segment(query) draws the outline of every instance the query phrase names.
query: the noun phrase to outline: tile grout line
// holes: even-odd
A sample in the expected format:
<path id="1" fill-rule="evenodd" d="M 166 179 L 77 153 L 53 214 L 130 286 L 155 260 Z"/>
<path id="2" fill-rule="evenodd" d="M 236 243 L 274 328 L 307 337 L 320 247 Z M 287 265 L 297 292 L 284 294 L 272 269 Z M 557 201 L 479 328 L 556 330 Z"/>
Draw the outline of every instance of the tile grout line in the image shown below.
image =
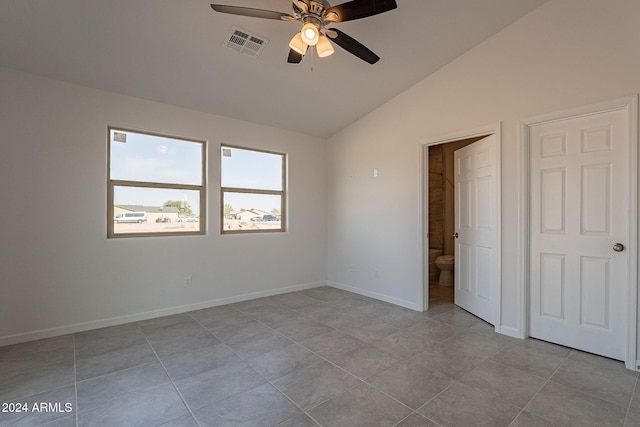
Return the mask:
<path id="1" fill-rule="evenodd" d="M 235 307 L 229 307 L 229 309 L 246 316 L 251 319 L 275 332 L 279 335 L 285 337 L 288 341 L 305 349 L 323 361 L 335 367 L 358 380 L 358 384 L 346 389 L 334 396 L 308 409 L 310 411 L 331 400 L 343 395 L 364 384 L 383 394 L 404 407 L 408 408 L 411 412 L 393 425 L 397 425 L 415 414 L 422 417 L 424 416 L 417 411 L 452 387 L 450 385 L 423 404 L 417 409 L 413 409 L 368 382 L 367 379 L 363 379 L 345 369 L 299 342 L 254 317 L 255 313 L 251 314 Z M 544 380 L 544 377 L 537 377 L 545 381 L 538 390 L 528 401 L 509 425 L 513 424 L 540 394 L 544 387 L 551 383 L 558 384 L 574 391 L 601 401 L 614 404 L 618 406 L 623 406 L 584 391 L 556 382 L 553 378 L 562 368 L 567 366 L 571 358 L 578 350 L 572 349 L 559 364 L 557 368 Z M 249 363 L 250 358 L 246 358 L 241 356 L 225 342 L 219 339 L 212 331 L 208 329 L 199 321 L 191 316 L 188 312 L 187 316 L 212 336 L 217 339 L 227 347 L 257 375 L 262 378 L 296 407 L 312 420 L 320 425 L 310 414 L 294 402 L 284 393 L 272 383 L 282 377 L 306 368 L 307 367 L 300 368 L 279 377 L 273 380 L 269 380 L 254 369 Z M 143 330 L 139 322 L 135 322 L 156 357 L 156 359 L 161 365 L 167 377 L 179 395 L 183 403 L 191 415 L 196 424 L 200 424 L 178 388 L 172 377 L 168 373 L 167 369 L 146 334 Z M 83 381 L 78 381 L 77 346 L 76 334 L 72 334 L 74 366 L 74 388 L 76 404 L 75 419 L 75 425 L 79 426 L 78 387 L 78 383 Z M 273 307 L 282 307 L 300 314 L 313 321 L 328 326 L 333 330 L 350 336 L 352 335 L 342 329 L 328 325 L 324 322 L 302 312 L 303 308 L 291 308 L 290 306 L 279 304 L 273 304 Z M 631 403 L 636 392 L 640 390 L 640 376 L 636 375 L 636 378 L 631 396 L 626 408 L 624 420 L 626 420 L 631 410 Z M 483 359 L 483 363 L 489 360 L 502 366 L 509 366 L 497 361 L 490 359 L 510 346 L 513 342 L 508 342 L 488 357 Z M 369 379 L 385 371 L 403 363 L 409 363 L 415 355 L 408 358 L 399 360 L 391 365 L 384 368 L 380 372 L 368 377 Z M 483 332 L 478 332 L 469 330 L 475 325 L 472 324 L 441 343 L 443 344 L 460 333 L 468 331 L 485 339 L 491 339 L 484 336 Z M 326 301 L 307 295 L 309 297 L 317 300 L 324 305 L 331 307 L 334 301 Z M 435 318 L 447 313 L 443 313 L 432 318 L 424 318 L 427 320 L 436 320 L 437 322 L 453 326 L 449 323 L 437 320 Z M 397 327 L 393 324 L 386 322 L 398 330 L 407 331 L 407 327 Z M 494 397 L 513 406 L 517 406 L 496 396 Z M 223 401 L 248 391 L 242 392 L 221 400 Z M 301 415 L 299 414 L 279 423 L 283 423 Z M 344 307 L 345 310 L 352 310 L 358 307 Z M 461 383 L 459 379 L 452 378 L 454 383 Z M 545 416 L 541 416 L 536 413 L 536 416 L 546 420 Z M 490 395 L 492 394 L 480 389 L 472 387 Z M 419 364 L 430 371 L 430 367 Z M 321 336 L 332 332 L 326 332 L 317 336 Z M 338 354 L 346 353 L 352 350 L 347 350 Z M 256 338 L 250 336 L 247 341 Z M 373 345 L 368 342 L 364 341 L 366 345 Z M 112 373 L 107 373 L 97 377 L 108 375 Z M 147 362 L 148 365 L 156 362 Z M 126 369 L 132 369 L 138 366 L 128 368 Z M 460 377 L 464 378 L 468 373 Z M 514 367 L 511 366 L 512 369 L 519 369 Z M 247 307 L 248 310 L 254 307 Z M 372 318 L 375 316 L 368 316 Z M 257 388 L 258 386 L 249 390 Z"/>
<path id="2" fill-rule="evenodd" d="M 230 309 L 246 316 L 289 340 L 293 345 L 299 345 L 322 360 L 345 372 L 349 375 L 383 393 L 401 405 L 406 406 L 394 398 L 379 390 L 360 378 L 313 351 L 301 343 L 289 337 L 278 330 L 258 319 L 251 313 L 247 312 L 235 307 L 229 307 Z M 218 337 L 198 320 L 188 313 L 186 314 L 201 327 L 218 340 L 225 345 L 241 360 L 258 375 L 262 378 L 304 414 L 319 425 L 322 425 L 306 410 L 293 401 L 273 383 L 273 380 L 269 380 L 254 369 L 245 358 L 239 354 L 224 341 Z M 325 323 L 318 320 L 299 311 L 298 307 L 294 308 L 286 305 L 274 304 L 275 307 L 280 306 L 300 314 L 313 321 L 326 325 Z M 360 385 L 360 384 L 353 386 L 336 395 L 308 409 L 310 410 L 323 404 L 330 400 L 343 394 L 351 390 Z M 329 307 L 331 306 L 329 302 L 314 297 L 310 297 Z M 333 331 L 326 332 L 329 333 L 335 331 L 344 332 L 327 324 Z M 300 368 L 282 376 L 285 376 L 305 368 Z M 281 422 L 285 422 L 300 415 L 297 415 Z M 231 396 L 223 400 L 236 396 L 245 392 L 241 392 L 233 396 Z M 412 408 L 408 408 L 413 411 Z"/>
<path id="3" fill-rule="evenodd" d="M 365 379 L 361 378 L 342 367 L 338 365 L 332 361 L 317 353 L 300 342 L 298 342 L 290 338 L 289 339 L 293 342 L 301 346 L 309 351 L 326 362 L 351 376 L 358 380 L 362 382 L 362 384 L 358 384 L 345 390 L 334 396 L 325 400 L 309 408 L 307 411 L 303 410 L 306 414 L 316 422 L 321 425 L 318 421 L 313 418 L 308 412 L 309 411 L 318 407 L 325 403 L 346 393 L 364 384 L 383 394 L 397 403 L 407 408 L 412 412 L 407 415 L 407 417 L 413 413 L 417 411 L 405 404 L 401 402 L 394 397 L 370 383 Z M 402 363 L 407 362 L 411 359 L 411 357 L 404 360 L 398 359 L 396 363 L 391 364 L 391 365 L 384 368 L 381 372 L 385 371 Z M 345 334 L 351 336 L 351 335 L 338 328 L 333 328 L 337 331 Z M 284 394 L 281 390 L 279 390 L 276 386 L 272 384 L 277 390 Z M 324 323 L 314 319 L 314 321 L 324 324 Z M 305 368 L 302 368 L 290 373 L 296 372 Z M 371 345 L 370 343 L 363 341 L 367 345 Z M 399 328 L 397 329 L 404 330 L 403 328 Z M 244 314 L 251 315 L 243 312 Z M 259 320 L 253 319 L 259 322 Z M 283 376 L 289 375 L 289 373 Z M 359 338 L 353 337 L 357 339 Z M 378 374 L 372 375 L 374 376 Z"/>
<path id="4" fill-rule="evenodd" d="M 546 380 L 541 388 L 545 386 L 570 358 L 573 353 L 581 350 L 565 347 L 570 351 L 563 359 L 555 370 L 546 379 L 541 376 L 527 372 L 516 367 L 509 365 L 497 360 L 492 359 L 497 353 L 486 360 L 490 360 L 494 363 L 513 369 L 517 370 L 537 378 Z M 599 400 L 625 408 L 618 403 L 607 400 L 601 397 L 565 384 L 552 381 L 553 383 L 558 384 L 574 391 Z M 634 387 L 634 392 L 640 381 L 640 376 L 636 376 L 636 384 Z M 560 344 L 550 343 L 558 346 L 562 346 Z M 528 403 L 536 396 L 534 395 Z M 595 355 L 602 358 L 604 356 Z M 499 351 L 499 352 L 505 349 L 506 347 Z M 631 397 L 633 399 L 633 391 Z M 512 343 L 508 345 L 514 344 Z M 547 341 L 540 341 L 543 342 Z"/>
<path id="5" fill-rule="evenodd" d="M 356 375 L 343 368 L 307 347 L 303 344 L 292 339 L 276 329 L 253 317 L 252 314 L 245 312 L 234 307 L 234 309 L 276 332 L 288 339 L 293 343 L 301 346 L 324 361 L 344 372 L 388 397 L 397 403 L 405 407 L 414 412 L 414 409 L 397 400 L 396 398 L 379 389 Z M 231 350 L 259 375 L 262 377 L 279 392 L 315 422 L 322 425 L 307 412 L 345 393 L 363 384 L 355 385 L 311 407 L 307 410 L 305 410 L 293 401 L 283 392 L 269 380 L 253 369 L 246 359 L 239 355 L 229 346 Z M 385 370 L 395 366 L 403 362 L 402 360 L 398 360 L 397 362 L 385 368 Z M 194 319 L 197 323 L 218 339 L 218 337 L 206 328 L 198 321 Z M 306 368 L 300 368 L 282 376 L 285 376 Z M 344 333 L 349 334 L 339 329 L 333 328 L 335 330 Z M 313 320 L 319 323 L 326 324 L 314 319 Z M 321 300 L 324 304 L 331 305 Z M 370 344 L 365 342 L 366 346 Z M 220 341 L 224 343 L 221 339 Z"/>
<path id="6" fill-rule="evenodd" d="M 553 381 L 553 383 L 590 397 L 607 403 L 612 404 L 624 409 L 627 409 L 628 407 L 623 406 L 618 403 L 608 400 L 600 396 L 595 395 L 586 391 L 578 389 L 574 387 L 564 384 L 560 382 Z M 573 353 L 578 352 L 582 352 L 588 354 L 592 354 L 578 349 L 569 348 L 570 352 L 569 354 L 558 368 L 552 375 L 549 380 L 551 380 L 553 376 L 568 360 Z M 595 354 L 595 356 L 602 357 L 606 357 Z M 615 361 L 621 363 L 621 361 Z M 615 360 L 614 358 L 610 360 Z M 637 382 L 638 377 L 636 377 Z M 633 398 L 633 392 L 632 395 Z"/>
<path id="7" fill-rule="evenodd" d="M 157 360 L 160 364 L 164 370 L 165 374 L 171 383 L 174 389 L 177 393 L 191 416 L 198 426 L 201 426 L 200 423 L 196 417 L 179 389 L 176 385 L 173 379 L 169 374 L 164 364 L 157 353 L 156 349 L 154 347 L 145 333 L 142 327 L 138 323 L 137 325 L 139 328 L 147 343 L 152 350 Z M 162 423 L 167 422 L 173 420 L 171 419 L 167 420 L 163 420 Z"/>
<path id="8" fill-rule="evenodd" d="M 73 363 L 74 367 L 74 378 L 68 382 L 66 382 L 48 387 L 43 390 L 36 391 L 26 395 L 17 397 L 5 396 L 4 400 L 14 400 L 19 401 L 23 400 L 42 394 L 56 390 L 62 388 L 76 384 L 75 365 L 75 348 L 73 349 L 74 357 Z M 57 366 L 63 364 L 59 362 L 47 366 L 41 369 L 48 369 L 53 366 Z M 66 334 L 61 336 L 45 338 L 43 339 L 50 339 L 63 337 L 67 336 L 71 336 L 74 334 Z M 40 425 L 50 424 L 57 420 L 53 420 Z M 10 346 L 24 344 L 25 343 L 18 343 L 10 345 Z M 10 347 L 8 346 L 4 346 L 5 347 Z M 3 347 L 0 347 L 1 350 Z"/>
<path id="9" fill-rule="evenodd" d="M 431 418 L 417 412 L 419 411 L 419 410 L 437 398 L 446 391 L 450 389 L 452 386 L 451 384 L 448 386 L 443 390 L 435 395 L 430 399 L 414 411 L 417 413 L 422 416 L 439 425 L 441 425 L 440 424 L 431 419 Z M 453 378 L 452 379 L 453 382 L 459 382 L 457 379 Z"/>
<path id="10" fill-rule="evenodd" d="M 265 382 L 271 385 L 286 398 L 290 401 L 303 412 L 305 411 L 297 405 L 276 387 L 271 383 L 271 381 L 255 370 L 248 361 L 248 360 L 239 354 L 228 344 L 217 336 L 215 334 L 196 319 L 190 316 L 196 323 L 212 336 L 217 339 L 223 344 L 235 355 L 241 360 L 254 372 L 259 376 L 265 380 Z M 232 308 L 235 310 L 242 314 L 243 314 L 271 329 L 284 337 L 290 341 L 294 344 L 298 344 L 296 342 L 285 335 L 281 333 L 267 325 L 252 317 L 246 313 L 239 310 Z M 259 387 L 264 384 L 262 384 L 249 390 L 247 390 L 221 400 L 219 401 L 223 401 Z"/>
<path id="11" fill-rule="evenodd" d="M 430 421 L 436 425 L 442 427 L 442 425 L 434 421 L 430 418 L 423 416 L 425 415 L 419 414 L 416 410 L 406 416 L 393 425 L 392 427 L 396 427 L 400 425 L 403 422 L 409 419 L 411 416 L 416 415 L 416 416 L 424 418 Z"/>
<path id="12" fill-rule="evenodd" d="M 440 392 L 426 402 L 418 408 L 414 410 L 414 409 L 401 402 L 394 397 L 370 383 L 365 379 L 363 379 L 343 368 L 307 347 L 303 344 L 292 339 L 288 337 L 286 337 L 296 344 L 300 345 L 315 355 L 321 358 L 321 359 L 353 377 L 377 391 L 383 394 L 397 403 L 407 408 L 411 411 L 406 418 L 412 415 L 410 414 L 416 413 L 422 407 L 434 399 L 452 386 L 448 386 Z M 308 409 L 311 410 L 318 407 L 327 402 L 352 390 L 362 384 L 359 384 L 355 386 L 347 389 L 337 395 L 336 395 Z M 414 355 L 404 360 L 399 360 L 395 363 L 389 366 L 384 368 L 381 372 L 385 371 L 402 363 L 409 362 Z M 254 320 L 274 330 L 274 331 L 279 332 L 275 329 L 265 324 L 259 320 L 254 318 L 251 314 L 238 309 L 235 309 L 240 312 L 250 317 Z M 460 332 L 456 333 L 455 336 L 463 332 L 468 330 L 476 324 L 475 323 L 465 328 L 462 328 Z M 507 343 L 502 347 L 493 354 L 496 354 L 512 343 Z M 332 327 L 333 329 L 351 336 L 351 335 L 341 329 Z M 390 324 L 400 331 L 406 331 L 408 328 L 398 328 Z M 310 418 L 317 422 L 308 412 L 303 410 Z M 274 385 L 272 384 L 277 390 L 288 398 L 285 394 Z M 315 319 L 311 316 L 306 316 L 311 318 L 315 321 L 324 324 L 326 324 Z M 441 323 L 452 326 L 449 323 L 439 321 L 437 322 Z M 435 372 L 425 366 L 419 365 L 427 369 L 431 372 Z M 330 306 L 330 302 L 326 302 L 321 300 L 319 300 L 326 304 Z M 454 381 L 460 382 L 456 379 L 452 378 L 453 382 Z M 370 343 L 363 341 L 367 345 L 371 345 Z M 424 417 L 432 421 L 429 417 Z M 483 336 L 480 334 L 474 334 L 476 335 Z M 488 358 L 483 359 L 488 361 Z M 423 337 L 427 340 L 429 338 Z M 443 375 L 447 378 L 449 376 Z M 266 380 L 270 383 L 272 381 Z M 375 317 L 374 315 L 369 317 Z M 420 416 L 424 416 L 421 413 Z M 417 334 L 421 336 L 423 335 Z M 297 371 L 293 371 L 292 373 Z M 378 374 L 372 375 L 374 376 Z M 505 401 L 507 403 L 512 404 Z M 402 420 L 398 421 L 401 422 Z"/>
<path id="13" fill-rule="evenodd" d="M 546 385 L 550 382 L 552 378 L 562 367 L 566 362 L 569 358 L 573 351 L 572 349 L 564 358 L 563 360 L 553 372 L 546 380 L 539 389 L 531 398 L 521 410 L 517 417 L 514 419 L 510 425 L 512 425 L 531 403 L 539 394 Z M 537 416 L 551 422 L 555 422 L 547 418 L 536 413 L 533 414 Z"/>
<path id="14" fill-rule="evenodd" d="M 494 356 L 503 351 L 507 348 L 505 347 L 497 353 L 493 355 L 486 359 L 486 360 L 505 367 L 508 368 L 513 369 L 538 379 L 546 381 L 549 377 L 545 377 L 534 374 L 523 370 L 517 367 L 509 365 L 498 360 L 493 359 Z"/>
<path id="15" fill-rule="evenodd" d="M 634 386 L 634 389 L 631 395 L 627 409 L 625 413 L 625 417 L 623 423 L 624 424 L 629 416 L 630 411 L 632 410 L 631 405 L 634 396 L 636 392 L 637 390 L 638 392 L 639 377 L 640 376 L 636 375 L 636 382 Z"/>
<path id="16" fill-rule="evenodd" d="M 507 347 L 513 343 L 509 343 L 509 344 L 499 351 L 488 358 L 487 358 L 482 362 L 490 361 L 499 365 L 509 368 L 514 369 L 523 373 L 539 379 L 544 380 L 543 384 L 540 387 L 534 394 L 520 410 L 517 416 L 511 422 L 508 426 L 511 426 L 525 410 L 528 405 L 538 394 L 547 383 L 550 379 L 553 373 L 546 379 L 542 377 L 526 372 L 520 369 L 503 363 L 492 359 L 491 358 L 499 353 Z M 514 406 L 519 407 L 518 406 L 500 397 L 486 391 L 473 386 L 470 386 L 476 389 L 484 392 L 504 402 Z M 554 372 L 554 373 L 562 366 L 563 360 L 558 367 Z M 542 418 L 551 422 L 553 422 L 544 417 L 540 416 Z M 568 356 L 568 354 L 565 358 L 565 361 Z"/>
<path id="17" fill-rule="evenodd" d="M 412 411 L 406 418 L 417 412 L 420 408 L 414 410 L 414 409 L 404 404 L 388 394 L 366 381 L 366 379 L 362 379 L 331 361 L 307 347 L 303 344 L 288 337 L 272 327 L 257 319 L 250 313 L 243 311 L 239 309 L 235 309 L 239 312 L 262 324 L 279 333 L 283 335 L 294 343 L 299 345 L 303 347 L 326 362 L 341 370 L 357 379 L 363 383 L 382 393 L 396 402 Z M 531 402 L 540 392 L 544 387 L 551 379 L 556 372 L 564 365 L 571 355 L 575 350 L 571 350 L 557 368 L 554 371 L 545 381 L 540 388 L 523 407 L 518 414 L 510 424 L 510 425 L 524 412 L 526 408 Z M 452 338 L 456 336 L 465 331 L 469 331 L 475 335 L 484 338 L 483 334 L 474 332 L 469 329 L 475 325 L 470 325 L 459 332 L 453 336 L 442 342 L 443 345 Z M 339 396 L 353 389 L 359 385 L 359 384 L 346 390 L 333 397 L 321 402 L 309 409 L 310 410 L 322 405 L 330 400 Z M 499 353 L 513 343 L 508 342 L 493 353 L 488 357 L 484 358 L 484 361 L 490 360 L 494 356 Z M 420 406 L 422 407 L 430 402 L 451 387 L 449 386 Z M 499 397 L 495 396 L 491 393 L 488 394 L 512 406 L 518 407 L 518 406 Z M 411 358 L 404 360 L 400 360 L 392 365 L 385 368 L 384 371 L 403 362 L 408 362 Z M 339 328 L 335 328 L 327 325 L 337 331 L 351 335 Z M 272 384 L 270 380 L 267 380 L 270 384 L 286 397 L 288 398 L 285 394 Z M 315 419 L 308 414 L 308 412 L 296 405 L 298 407 L 308 416 L 317 422 Z M 320 321 L 316 319 L 311 316 L 306 316 L 317 322 L 324 324 L 326 323 Z M 575 390 L 590 396 L 603 400 L 595 396 L 590 395 L 589 393 L 585 393 L 579 390 Z M 295 309 L 288 306 L 283 306 L 294 311 L 296 311 Z M 486 391 L 472 387 L 484 393 L 487 393 Z M 329 304 L 330 303 L 321 300 L 319 300 L 325 304 Z M 398 328 L 401 330 L 405 330 L 408 328 Z M 454 378 L 453 378 L 454 381 L 461 382 Z M 365 342 L 367 345 L 371 345 L 369 343 Z M 540 418 L 546 419 L 544 416 Z M 448 324 L 440 321 L 438 322 Z M 424 368 L 429 369 L 428 366 Z M 636 386 L 637 384 L 638 378 L 636 381 Z M 242 360 L 246 361 L 243 357 Z M 499 364 L 501 363 L 493 361 Z"/>
<path id="18" fill-rule="evenodd" d="M 412 413 L 417 413 L 417 409 L 415 410 L 399 401 L 395 398 L 371 384 L 365 379 L 363 379 L 341 367 L 307 347 L 303 344 L 291 338 L 274 328 L 255 318 L 253 314 L 234 307 L 228 307 L 232 310 L 242 314 L 274 331 L 280 335 L 286 338 L 294 344 L 299 345 L 324 361 L 328 363 L 360 381 L 361 383 L 365 384 L 382 393 L 394 401 L 407 408 L 412 412 L 407 415 L 408 418 Z M 227 344 L 223 340 L 219 339 L 216 335 L 188 313 L 187 314 L 188 316 L 207 332 L 224 344 L 238 357 L 246 363 L 258 375 L 265 379 L 265 381 L 271 385 L 289 400 L 291 400 L 269 380 L 256 371 L 248 362 L 248 360 L 238 354 Z M 177 391 L 175 384 L 169 375 L 153 346 L 149 341 L 146 335 L 142 332 L 147 342 L 151 347 L 156 357 L 160 362 L 165 372 L 176 389 Z M 359 383 L 358 385 L 347 389 L 337 395 L 330 398 L 325 401 L 321 402 L 310 409 L 316 408 L 330 400 L 347 392 L 360 385 Z M 395 363 L 383 369 L 383 371 L 391 368 L 401 363 L 410 361 L 411 357 L 410 357 L 405 360 L 399 360 Z M 289 306 L 284 305 L 274 304 L 274 307 L 281 306 L 303 315 L 304 314 Z M 293 404 L 297 407 L 305 414 L 317 422 L 310 414 L 292 401 Z M 327 325 L 325 323 L 309 315 L 304 316 L 316 322 Z M 326 333 L 336 331 L 350 335 L 339 328 L 335 328 L 329 325 L 328 326 L 334 330 Z M 178 392 L 191 414 L 195 418 L 190 408 L 186 403 L 182 395 L 178 389 Z M 315 298 L 324 305 L 331 306 L 330 302 L 325 301 Z M 470 326 L 461 330 L 460 332 L 467 330 L 474 325 L 470 325 Z M 395 327 L 399 330 L 407 330 L 407 328 L 399 328 Z M 365 345 L 372 345 L 365 341 Z M 431 370 L 427 367 L 424 368 Z M 447 323 L 443 322 L 438 322 L 441 323 Z"/>
<path id="19" fill-rule="evenodd" d="M 293 343 L 299 345 L 309 351 L 313 354 L 318 357 L 322 360 L 337 368 L 360 381 L 362 383 L 347 389 L 337 395 L 330 398 L 325 401 L 319 403 L 313 407 L 308 410 L 310 410 L 315 408 L 325 403 L 330 400 L 339 396 L 345 393 L 362 384 L 365 384 L 382 393 L 390 398 L 394 401 L 407 408 L 411 411 L 406 418 L 417 412 L 419 408 L 415 410 L 399 401 L 371 384 L 364 379 L 362 379 L 343 368 L 337 365 L 331 361 L 307 347 L 303 344 L 283 334 L 283 333 L 259 320 L 254 317 L 254 314 L 247 312 L 243 311 L 235 307 L 229 307 L 237 312 L 242 314 L 264 326 L 277 333 L 283 336 Z M 208 329 L 201 323 L 196 319 L 189 315 L 189 317 L 204 329 L 217 339 L 218 339 L 230 348 L 233 353 L 242 360 L 258 375 L 264 379 L 268 383 L 276 389 L 304 413 L 312 419 L 317 422 L 315 419 L 308 414 L 308 412 L 303 409 L 290 399 L 269 380 L 260 374 L 250 365 L 249 365 L 248 360 L 241 356 L 227 344 L 222 340 L 219 339 L 213 332 Z M 408 362 L 410 361 L 411 357 L 404 360 L 399 360 L 391 366 L 385 368 L 384 370 L 386 370 L 401 363 Z M 505 348 L 511 343 L 507 343 L 494 353 L 496 354 Z M 450 386 L 443 390 L 427 402 L 425 404 L 432 400 L 440 394 L 448 389 Z M 326 324 L 310 316 L 306 316 L 318 323 Z M 339 328 L 335 328 L 329 325 L 334 331 L 338 331 L 344 333 L 346 333 Z M 295 309 L 285 305 L 284 308 L 289 309 L 295 312 L 299 312 L 295 310 Z M 318 300 L 321 302 L 330 306 L 328 302 L 322 300 Z M 460 332 L 470 329 L 473 325 L 471 325 L 464 329 Z M 159 359 L 157 354 L 154 349 L 155 356 Z M 399 330 L 406 330 L 406 328 L 399 328 Z M 480 336 L 483 334 L 475 334 Z M 430 370 L 427 366 L 425 368 Z M 273 307 L 280 305 L 277 304 Z M 365 342 L 366 344 L 370 343 Z M 487 360 L 489 359 L 485 358 Z"/>
<path id="20" fill-rule="evenodd" d="M 473 389 L 489 395 L 494 398 L 509 405 L 520 409 L 520 412 L 518 414 L 510 424 L 510 425 L 514 422 L 524 409 L 519 407 L 513 403 L 506 400 L 501 397 L 482 389 L 478 388 L 474 386 L 470 386 L 466 384 L 461 381 L 462 378 L 470 373 L 474 369 L 464 374 L 458 378 L 450 377 L 445 374 L 441 374 L 449 378 L 454 382 L 468 387 L 470 387 Z M 439 343 L 446 347 L 446 342 L 458 335 L 462 333 L 467 331 L 471 333 L 484 339 L 488 339 L 483 334 L 474 332 L 470 330 L 476 323 L 475 323 L 459 331 L 453 336 Z M 479 366 L 491 360 L 491 358 L 510 346 L 514 342 L 507 342 L 506 344 L 487 357 L 481 358 L 482 362 L 477 366 Z M 418 408 L 416 412 L 421 408 L 425 406 L 447 390 L 453 386 L 449 384 L 449 386 L 434 396 Z M 464 353 L 466 353 L 462 350 L 457 350 Z M 425 368 L 430 370 L 426 365 Z M 430 421 L 434 421 L 427 417 Z M 419 415 L 424 416 L 423 413 Z"/>
<path id="21" fill-rule="evenodd" d="M 308 417 L 321 427 L 323 425 L 310 414 L 310 413 L 295 402 L 285 393 L 274 384 L 273 381 L 306 368 L 302 367 L 272 380 L 270 380 L 260 374 L 250 365 L 248 361 L 237 354 L 245 363 L 259 375 L 263 377 L 268 383 L 295 406 L 303 412 L 301 413 Z M 289 340 L 295 345 L 299 345 L 310 352 L 323 360 L 325 362 L 332 364 L 334 364 L 322 356 L 316 353 L 302 344 L 285 335 L 276 329 L 255 318 L 252 314 L 239 310 L 238 311 L 243 314 L 246 315 L 252 319 L 280 334 Z M 308 409 L 310 410 L 326 402 L 356 387 L 356 386 L 346 389 L 337 395 L 325 400 Z M 320 323 L 325 324 L 307 315 L 304 316 L 308 318 Z M 296 417 L 295 416 L 283 421 L 283 423 Z M 327 302 L 321 301 L 325 304 L 329 305 Z M 231 349 L 234 353 L 236 352 L 232 349 Z M 353 376 L 352 374 L 347 372 L 349 374 Z M 354 376 L 355 378 L 359 379 L 359 378 Z"/>
<path id="22" fill-rule="evenodd" d="M 190 316 L 198 325 L 206 330 L 210 334 L 217 339 L 223 344 L 250 368 L 254 372 L 259 376 L 265 380 L 265 384 L 269 384 L 276 390 L 286 399 L 290 402 L 304 414 L 310 418 L 320 426 L 322 425 L 316 420 L 301 407 L 293 401 L 288 396 L 272 383 L 272 380 L 270 380 L 255 370 L 247 360 L 239 354 L 230 346 L 202 324 L 200 321 Z M 232 307 L 233 310 L 245 315 L 271 329 L 283 336 L 294 344 L 298 344 L 298 343 L 285 335 L 265 324 L 259 320 L 254 318 L 247 313 Z M 220 402 L 234 397 L 264 385 L 262 384 L 253 388 L 228 397 L 219 401 Z M 302 414 L 298 414 L 279 423 L 281 424 L 294 418 Z"/>

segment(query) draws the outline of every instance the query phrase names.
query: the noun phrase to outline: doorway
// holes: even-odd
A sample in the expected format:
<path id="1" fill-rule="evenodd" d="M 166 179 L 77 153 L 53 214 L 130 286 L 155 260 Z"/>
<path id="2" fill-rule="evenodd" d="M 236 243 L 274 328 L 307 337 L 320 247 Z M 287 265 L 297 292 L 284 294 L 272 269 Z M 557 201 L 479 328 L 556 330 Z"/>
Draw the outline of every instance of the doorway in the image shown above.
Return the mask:
<path id="1" fill-rule="evenodd" d="M 429 271 L 429 307 L 433 309 L 435 307 L 454 303 L 455 285 L 447 283 L 445 276 L 450 273 L 442 273 L 440 267 L 436 265 L 436 259 L 442 256 L 453 256 L 455 261 L 455 189 L 454 152 L 483 138 L 483 136 L 476 137 L 432 145 L 428 147 L 428 176 L 429 180 L 428 195 L 428 237 L 429 245 L 428 249 Z"/>
<path id="2" fill-rule="evenodd" d="M 422 186 L 421 194 L 422 204 L 423 255 L 424 310 L 437 309 L 438 305 L 453 303 L 495 325 L 498 331 L 500 300 L 500 144 L 500 125 L 471 132 L 458 134 L 447 138 L 437 138 L 421 142 L 422 154 Z M 461 246 L 462 239 L 455 235 L 478 236 L 477 230 L 466 228 L 464 212 L 490 212 L 492 225 L 490 232 L 494 244 L 491 259 L 482 258 L 483 253 L 473 248 L 473 242 Z M 474 298 L 487 296 L 481 295 L 473 288 L 479 283 L 475 280 L 486 265 L 490 265 L 490 270 L 494 272 L 489 281 L 488 310 L 476 304 L 469 304 L 468 293 Z M 454 286 L 442 285 L 439 280 L 440 272 L 434 260 L 441 255 L 453 255 L 455 261 Z M 465 180 L 464 176 L 478 175 L 473 173 L 469 175 L 467 168 L 477 164 L 481 170 L 486 159 L 493 165 L 491 181 L 467 182 L 467 186 L 456 185 L 456 180 Z M 492 195 L 490 199 L 475 194 L 476 188 L 483 190 L 489 189 Z M 455 151 L 470 153 L 465 157 L 454 162 Z M 476 207 L 475 201 L 480 200 L 485 205 Z M 474 194 L 464 193 L 465 189 L 473 189 Z M 460 263 L 455 255 L 462 255 Z M 465 165 L 463 170 L 458 169 L 461 164 Z M 484 149 L 487 145 L 491 147 L 488 151 Z M 475 216 L 472 221 L 477 222 Z"/>

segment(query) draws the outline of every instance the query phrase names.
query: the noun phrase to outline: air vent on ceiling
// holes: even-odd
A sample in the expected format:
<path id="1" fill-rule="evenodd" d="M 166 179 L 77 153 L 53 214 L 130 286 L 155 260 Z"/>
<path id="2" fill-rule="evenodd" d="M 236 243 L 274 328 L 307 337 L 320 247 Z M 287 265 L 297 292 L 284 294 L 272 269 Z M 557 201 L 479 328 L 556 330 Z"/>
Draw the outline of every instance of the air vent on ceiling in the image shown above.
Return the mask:
<path id="1" fill-rule="evenodd" d="M 268 40 L 264 38 L 235 27 L 232 27 L 224 42 L 225 46 L 238 52 L 246 54 L 253 57 L 258 57 L 268 42 Z"/>

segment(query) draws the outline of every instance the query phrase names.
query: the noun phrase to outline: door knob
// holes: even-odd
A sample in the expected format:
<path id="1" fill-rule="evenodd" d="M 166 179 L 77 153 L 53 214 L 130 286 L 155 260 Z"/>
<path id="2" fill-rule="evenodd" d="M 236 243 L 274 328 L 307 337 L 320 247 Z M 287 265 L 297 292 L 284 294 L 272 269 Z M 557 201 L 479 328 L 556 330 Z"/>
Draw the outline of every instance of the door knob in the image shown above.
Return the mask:
<path id="1" fill-rule="evenodd" d="M 458 238 L 459 236 L 459 235 L 457 232 L 451 235 L 453 236 L 450 237 L 454 238 Z"/>
<path id="2" fill-rule="evenodd" d="M 625 246 L 621 243 L 617 243 L 613 245 L 613 250 L 616 252 L 622 252 L 625 248 Z"/>

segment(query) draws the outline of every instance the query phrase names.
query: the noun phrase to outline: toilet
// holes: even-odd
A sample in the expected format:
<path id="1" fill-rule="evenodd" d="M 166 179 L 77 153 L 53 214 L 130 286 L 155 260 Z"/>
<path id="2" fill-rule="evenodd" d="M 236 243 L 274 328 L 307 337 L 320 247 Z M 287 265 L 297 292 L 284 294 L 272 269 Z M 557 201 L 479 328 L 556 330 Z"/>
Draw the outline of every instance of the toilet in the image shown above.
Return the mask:
<path id="1" fill-rule="evenodd" d="M 455 262 L 455 256 L 451 255 L 444 255 L 436 258 L 435 262 L 437 266 L 440 270 L 439 283 L 440 286 L 453 286 L 454 282 L 453 278 Z"/>
<path id="2" fill-rule="evenodd" d="M 437 267 L 435 262 L 438 257 L 443 255 L 443 249 L 437 249 L 429 248 L 429 256 L 428 260 L 429 264 L 429 281 L 430 283 L 439 281 L 439 275 L 440 271 Z"/>

